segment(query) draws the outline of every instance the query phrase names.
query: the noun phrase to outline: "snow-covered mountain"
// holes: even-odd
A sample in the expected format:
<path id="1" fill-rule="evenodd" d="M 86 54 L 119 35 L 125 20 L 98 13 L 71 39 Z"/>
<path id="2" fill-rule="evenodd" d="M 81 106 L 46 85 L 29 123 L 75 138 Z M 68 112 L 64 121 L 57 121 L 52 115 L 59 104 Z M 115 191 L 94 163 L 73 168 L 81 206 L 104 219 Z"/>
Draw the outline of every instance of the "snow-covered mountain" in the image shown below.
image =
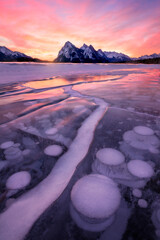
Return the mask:
<path id="1" fill-rule="evenodd" d="M 83 51 L 79 49 L 71 43 L 68 40 L 59 52 L 57 59 L 55 59 L 55 62 L 81 62 L 83 58 L 83 54 L 82 53 Z"/>
<path id="2" fill-rule="evenodd" d="M 28 56 L 23 53 L 18 52 L 16 51 L 12 51 L 4 46 L 0 46 L 0 61 L 36 61 L 38 60 L 33 58 L 29 56 Z"/>
<path id="3" fill-rule="evenodd" d="M 107 58 L 109 62 L 127 62 L 131 60 L 132 59 L 128 56 L 122 53 L 120 53 L 113 51 L 114 52 L 108 51 L 109 52 L 105 51 L 104 52 L 104 53 Z"/>
<path id="4" fill-rule="evenodd" d="M 150 55 L 145 55 L 138 58 L 135 60 L 142 60 L 149 59 L 160 58 L 160 53 L 158 54 L 155 53 Z"/>
<path id="5" fill-rule="evenodd" d="M 80 48 L 78 48 L 70 42 L 69 41 L 65 43 L 65 44 L 60 51 L 59 50 L 58 57 L 53 61 L 56 62 L 65 62 L 90 63 L 99 63 L 118 62 L 127 62 L 131 60 L 127 55 L 121 53 L 113 52 L 103 52 L 100 48 L 97 52 L 92 45 L 89 45 L 89 46 L 85 44 Z"/>

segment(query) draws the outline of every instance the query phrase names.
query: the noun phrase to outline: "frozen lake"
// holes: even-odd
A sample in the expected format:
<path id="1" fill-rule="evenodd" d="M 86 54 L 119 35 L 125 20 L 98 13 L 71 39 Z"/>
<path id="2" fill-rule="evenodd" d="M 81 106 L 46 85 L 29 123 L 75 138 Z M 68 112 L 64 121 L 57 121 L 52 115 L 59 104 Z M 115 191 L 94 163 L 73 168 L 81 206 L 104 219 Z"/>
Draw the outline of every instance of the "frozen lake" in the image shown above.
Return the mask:
<path id="1" fill-rule="evenodd" d="M 19 240 L 23 239 L 30 240 L 83 240 L 95 239 L 104 240 L 151 240 L 160 238 L 160 137 L 160 65 L 126 64 L 43 64 L 21 63 L 0 63 L 0 180 L 0 240 Z"/>

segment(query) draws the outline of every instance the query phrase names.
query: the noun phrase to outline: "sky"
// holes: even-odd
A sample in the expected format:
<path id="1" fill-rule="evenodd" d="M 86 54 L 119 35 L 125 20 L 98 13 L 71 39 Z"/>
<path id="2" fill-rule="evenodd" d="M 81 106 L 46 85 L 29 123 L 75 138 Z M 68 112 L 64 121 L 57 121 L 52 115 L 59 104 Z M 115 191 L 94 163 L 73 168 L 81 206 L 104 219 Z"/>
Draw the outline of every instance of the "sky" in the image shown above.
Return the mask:
<path id="1" fill-rule="evenodd" d="M 31 56 L 45 60 L 53 60 L 57 55 L 60 49 L 67 40 L 80 48 L 84 43 L 93 45 L 96 50 L 101 49 L 107 51 L 113 51 L 122 52 L 132 57 L 138 57 L 147 54 L 160 53 L 160 0 L 0 0 L 0 46 L 5 46 L 15 51 L 19 51 Z"/>

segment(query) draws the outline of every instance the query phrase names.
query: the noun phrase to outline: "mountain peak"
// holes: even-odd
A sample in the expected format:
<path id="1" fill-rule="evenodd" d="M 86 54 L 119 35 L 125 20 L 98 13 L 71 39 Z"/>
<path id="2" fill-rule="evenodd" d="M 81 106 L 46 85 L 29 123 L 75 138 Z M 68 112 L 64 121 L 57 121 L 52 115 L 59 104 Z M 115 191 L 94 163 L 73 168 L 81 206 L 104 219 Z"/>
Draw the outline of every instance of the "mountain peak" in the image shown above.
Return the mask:
<path id="1" fill-rule="evenodd" d="M 96 51 L 92 45 L 89 45 L 89 47 L 92 51 Z"/>
<path id="2" fill-rule="evenodd" d="M 89 48 L 87 47 L 89 46 L 84 43 L 82 47 L 79 49 L 85 50 L 87 48 Z"/>
<path id="3" fill-rule="evenodd" d="M 68 47 L 75 47 L 70 41 L 66 41 L 68 42 L 65 42 L 64 46 L 65 48 Z"/>

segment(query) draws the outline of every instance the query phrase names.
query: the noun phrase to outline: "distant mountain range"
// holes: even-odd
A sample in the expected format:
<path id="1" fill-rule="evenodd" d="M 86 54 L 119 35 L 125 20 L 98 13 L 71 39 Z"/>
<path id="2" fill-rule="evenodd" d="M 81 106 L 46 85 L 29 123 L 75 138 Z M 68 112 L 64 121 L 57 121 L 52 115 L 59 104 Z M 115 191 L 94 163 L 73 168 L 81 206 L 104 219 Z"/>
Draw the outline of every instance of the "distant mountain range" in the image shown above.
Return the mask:
<path id="1" fill-rule="evenodd" d="M 92 45 L 87 46 L 85 43 L 81 48 L 78 48 L 70 42 L 68 40 L 59 52 L 58 57 L 53 61 L 56 62 L 64 62 L 83 63 L 115 63 L 138 62 L 142 62 L 142 64 L 145 59 L 146 63 L 150 63 L 150 59 L 152 64 L 152 61 L 154 64 L 154 59 L 156 59 L 156 63 L 158 63 L 157 58 L 160 64 L 160 54 L 145 55 L 141 57 L 137 58 L 131 58 L 128 56 L 122 53 L 115 52 L 103 51 L 100 48 L 97 52 Z"/>
<path id="2" fill-rule="evenodd" d="M 83 44 L 82 48 L 78 48 L 70 42 L 68 40 L 59 52 L 57 58 L 53 61 L 56 62 L 62 62 L 83 63 L 160 63 L 160 54 L 145 55 L 138 58 L 131 58 L 128 56 L 122 53 L 106 51 L 102 51 L 100 48 L 97 52 L 92 45 L 87 46 L 89 45 Z M 43 61 L 36 58 L 33 58 L 23 53 L 15 51 L 12 51 L 4 46 L 0 46 L 0 62 L 14 62 L 12 61 L 21 62 L 49 62 L 47 61 Z"/>
<path id="3" fill-rule="evenodd" d="M 21 53 L 16 51 L 12 51 L 4 46 L 0 46 L 0 61 L 6 62 L 4 61 L 11 62 L 9 61 L 25 62 L 38 62 L 41 60 L 34 58 L 33 58 L 24 54 L 25 53 Z"/>

